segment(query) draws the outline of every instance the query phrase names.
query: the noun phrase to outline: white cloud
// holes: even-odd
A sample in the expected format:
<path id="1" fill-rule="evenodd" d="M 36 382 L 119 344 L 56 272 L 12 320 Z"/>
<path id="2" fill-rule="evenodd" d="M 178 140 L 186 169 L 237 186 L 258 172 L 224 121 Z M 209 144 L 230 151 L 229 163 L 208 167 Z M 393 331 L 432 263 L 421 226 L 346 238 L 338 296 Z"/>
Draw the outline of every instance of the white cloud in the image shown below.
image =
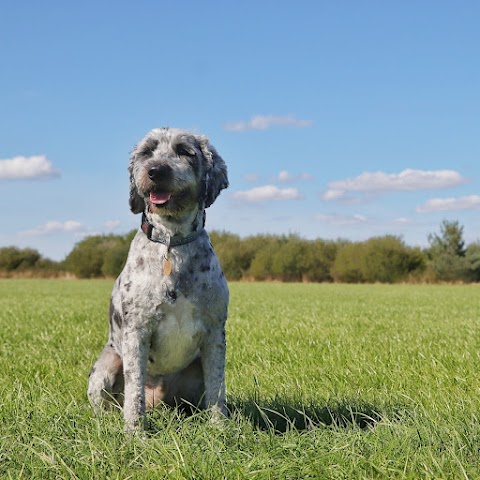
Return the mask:
<path id="1" fill-rule="evenodd" d="M 59 171 L 54 169 L 50 160 L 45 155 L 37 155 L 28 157 L 22 156 L 18 156 L 8 159 L 0 159 L 0 179 L 12 180 L 23 179 L 34 179 L 55 177 L 60 175 Z"/>
<path id="2" fill-rule="evenodd" d="M 295 177 L 285 170 L 283 170 L 279 172 L 277 179 L 281 182 L 289 182 L 294 180 L 295 178 Z"/>
<path id="3" fill-rule="evenodd" d="M 446 211 L 466 210 L 473 209 L 480 209 L 480 195 L 471 195 L 469 196 L 454 198 L 435 198 L 427 201 L 416 209 L 417 213 L 424 213 Z"/>
<path id="4" fill-rule="evenodd" d="M 298 181 L 305 181 L 312 180 L 313 176 L 309 173 L 293 174 L 286 170 L 282 170 L 277 174 L 270 177 L 269 179 L 271 182 L 290 183 Z M 244 175 L 244 179 L 249 182 L 257 182 L 261 180 L 261 178 L 258 174 L 254 173 L 249 173 L 251 174 Z"/>
<path id="5" fill-rule="evenodd" d="M 284 183 L 288 183 L 293 182 L 300 180 L 310 180 L 314 177 L 311 174 L 307 173 L 303 173 L 299 175 L 296 175 L 292 174 L 286 170 L 282 170 L 276 175 L 271 178 L 272 181 L 276 181 Z"/>
<path id="6" fill-rule="evenodd" d="M 78 230 L 82 228 L 82 224 L 76 221 L 70 220 L 65 222 L 55 221 L 50 221 L 42 225 L 37 226 L 33 229 L 20 232 L 20 235 L 29 237 L 32 236 L 38 236 L 47 235 L 55 233 L 66 232 L 73 232 Z"/>
<path id="7" fill-rule="evenodd" d="M 409 224 L 413 222 L 409 219 L 404 217 L 400 217 L 393 220 L 393 222 L 394 224 L 403 225 Z"/>
<path id="8" fill-rule="evenodd" d="M 323 196 L 323 199 L 328 201 L 332 200 L 336 200 L 341 198 L 345 195 L 345 191 L 339 190 L 333 190 L 333 189 L 325 192 Z"/>
<path id="9" fill-rule="evenodd" d="M 347 193 L 351 192 L 374 193 L 390 191 L 411 191 L 429 189 L 435 189 L 448 188 L 464 184 L 467 180 L 456 171 L 448 170 L 425 171 L 421 170 L 406 169 L 397 174 L 388 174 L 384 172 L 365 172 L 357 177 L 328 183 L 328 189 L 323 195 L 323 200 L 337 200 L 345 197 Z"/>
<path id="10" fill-rule="evenodd" d="M 245 191 L 240 191 L 233 193 L 233 198 L 235 199 L 254 203 L 272 200 L 293 200 L 300 199 L 301 195 L 297 189 L 291 188 L 281 189 L 272 185 L 268 185 L 264 186 L 258 187 Z"/>
<path id="11" fill-rule="evenodd" d="M 368 222 L 368 218 L 360 214 L 356 214 L 351 216 L 339 215 L 328 215 L 320 214 L 316 216 L 317 220 L 322 222 L 340 226 L 351 225 L 359 224 Z"/>
<path id="12" fill-rule="evenodd" d="M 279 116 L 271 115 L 256 115 L 247 121 L 243 121 L 231 122 L 224 125 L 225 130 L 235 132 L 241 132 L 249 130 L 264 130 L 276 126 L 299 128 L 303 128 L 311 126 L 313 122 L 310 120 L 299 119 L 292 115 Z"/>

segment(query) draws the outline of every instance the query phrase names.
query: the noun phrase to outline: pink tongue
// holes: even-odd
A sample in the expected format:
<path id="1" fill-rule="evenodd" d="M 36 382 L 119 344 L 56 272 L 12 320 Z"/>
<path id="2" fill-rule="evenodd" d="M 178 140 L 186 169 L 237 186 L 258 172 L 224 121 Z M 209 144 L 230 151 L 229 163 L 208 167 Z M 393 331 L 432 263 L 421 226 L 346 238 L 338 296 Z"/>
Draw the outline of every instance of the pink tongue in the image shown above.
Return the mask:
<path id="1" fill-rule="evenodd" d="M 164 193 L 150 192 L 150 201 L 155 204 L 164 204 L 169 201 L 172 195 L 171 193 Z"/>

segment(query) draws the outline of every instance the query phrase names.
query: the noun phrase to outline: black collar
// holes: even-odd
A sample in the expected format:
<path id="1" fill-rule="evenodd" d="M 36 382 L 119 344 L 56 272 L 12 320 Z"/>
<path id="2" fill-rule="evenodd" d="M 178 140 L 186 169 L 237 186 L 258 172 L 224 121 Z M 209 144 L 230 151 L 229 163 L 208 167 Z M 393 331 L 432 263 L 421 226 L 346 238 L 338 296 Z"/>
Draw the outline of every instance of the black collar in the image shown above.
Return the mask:
<path id="1" fill-rule="evenodd" d="M 166 236 L 161 237 L 156 235 L 155 238 L 152 238 L 154 227 L 147 219 L 145 213 L 142 213 L 142 218 L 141 229 L 145 234 L 150 241 L 163 244 L 169 248 L 171 247 L 188 244 L 196 240 L 203 232 L 204 228 L 197 231 L 186 237 L 177 239 Z"/>

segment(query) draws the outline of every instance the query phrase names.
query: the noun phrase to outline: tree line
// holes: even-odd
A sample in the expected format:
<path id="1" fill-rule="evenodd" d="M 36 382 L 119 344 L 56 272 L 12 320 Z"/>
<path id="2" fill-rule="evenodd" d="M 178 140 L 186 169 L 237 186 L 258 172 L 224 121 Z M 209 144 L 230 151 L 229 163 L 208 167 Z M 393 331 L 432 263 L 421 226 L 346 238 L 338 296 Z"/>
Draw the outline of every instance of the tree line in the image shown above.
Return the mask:
<path id="1" fill-rule="evenodd" d="M 428 235 L 428 248 L 409 247 L 400 237 L 387 235 L 358 242 L 343 240 L 328 241 L 319 239 L 307 240 L 295 235 L 256 235 L 243 238 L 232 233 L 216 231 L 209 233 L 227 279 L 236 280 L 299 282 L 387 283 L 410 282 L 480 282 L 480 241 L 467 245 L 463 239 L 463 227 L 458 222 L 444 220 L 440 226 L 440 232 Z M 14 247 L 0 248 L 0 276 L 18 276 L 49 277 L 70 275 L 79 278 L 116 277 L 123 268 L 131 241 L 136 232 L 135 230 L 125 235 L 101 235 L 88 237 L 78 243 L 63 261 L 57 262 L 44 258 L 35 249 L 21 249 Z"/>

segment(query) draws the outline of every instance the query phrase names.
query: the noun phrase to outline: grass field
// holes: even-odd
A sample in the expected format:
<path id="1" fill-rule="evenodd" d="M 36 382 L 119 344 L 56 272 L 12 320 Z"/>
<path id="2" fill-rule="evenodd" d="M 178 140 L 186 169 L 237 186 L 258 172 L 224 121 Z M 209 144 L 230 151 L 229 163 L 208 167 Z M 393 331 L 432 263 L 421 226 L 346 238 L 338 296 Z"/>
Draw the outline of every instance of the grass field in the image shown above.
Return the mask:
<path id="1" fill-rule="evenodd" d="M 231 284 L 231 301 L 228 333 L 227 385 L 231 419 L 219 427 L 211 426 L 203 413 L 186 418 L 172 410 L 158 410 L 149 419 L 156 429 L 148 438 L 124 436 L 121 416 L 116 411 L 99 418 L 93 417 L 86 397 L 87 373 L 106 340 L 110 281 L 0 280 L 0 478 L 23 479 L 73 478 L 90 479 L 177 479 L 438 478 L 480 478 L 480 286 L 420 286 L 277 284 Z"/>

